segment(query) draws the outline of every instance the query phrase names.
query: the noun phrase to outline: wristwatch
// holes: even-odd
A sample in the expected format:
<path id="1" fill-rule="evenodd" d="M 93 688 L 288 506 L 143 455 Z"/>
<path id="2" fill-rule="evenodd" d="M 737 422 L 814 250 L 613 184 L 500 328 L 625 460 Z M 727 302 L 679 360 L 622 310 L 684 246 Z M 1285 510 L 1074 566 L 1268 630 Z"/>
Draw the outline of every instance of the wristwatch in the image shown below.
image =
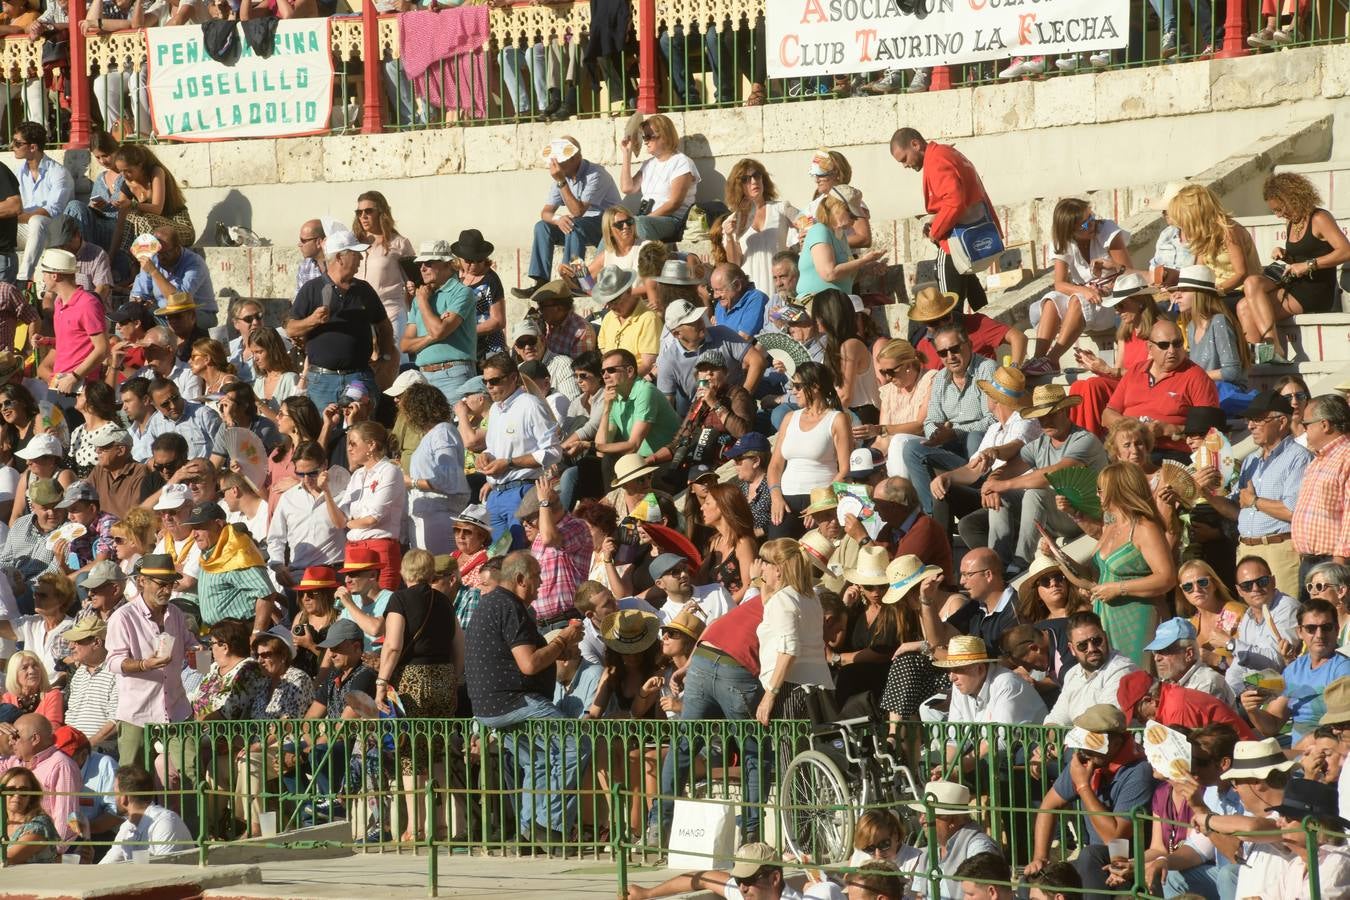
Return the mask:
<path id="1" fill-rule="evenodd" d="M 538 504 L 540 508 L 547 508 L 552 506 L 552 501 L 548 500 L 541 500 Z"/>
<path id="2" fill-rule="evenodd" d="M 842 661 L 842 657 L 840 653 L 836 651 L 831 653 L 829 661 L 830 665 L 837 666 L 841 665 Z"/>

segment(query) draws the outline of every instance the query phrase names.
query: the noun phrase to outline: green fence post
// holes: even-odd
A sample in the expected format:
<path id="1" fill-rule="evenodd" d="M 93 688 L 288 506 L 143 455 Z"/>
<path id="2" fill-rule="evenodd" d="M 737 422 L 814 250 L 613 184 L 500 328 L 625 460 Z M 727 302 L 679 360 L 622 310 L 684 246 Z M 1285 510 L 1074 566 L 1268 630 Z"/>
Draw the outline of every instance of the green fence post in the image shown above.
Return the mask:
<path id="1" fill-rule="evenodd" d="M 1318 846 L 1315 831 L 1318 826 L 1314 820 L 1306 819 L 1302 822 L 1305 833 L 1305 846 L 1308 860 L 1306 868 L 1309 881 L 1309 898 L 1321 898 Z"/>
<path id="2" fill-rule="evenodd" d="M 626 848 L 624 844 L 624 830 L 621 824 L 615 824 L 612 820 L 611 829 L 611 846 L 616 865 L 617 887 L 617 897 L 622 899 L 627 897 L 627 869 Z M 615 811 L 610 817 L 625 815 L 626 810 L 623 800 L 624 785 L 620 780 L 611 784 L 610 795 L 611 808 Z M 621 823 L 622 819 L 616 820 Z"/>
<path id="3" fill-rule="evenodd" d="M 206 867 L 208 863 L 208 841 L 206 805 L 206 792 L 200 778 L 195 785 L 195 789 L 198 817 L 198 867 Z"/>
<path id="4" fill-rule="evenodd" d="M 433 770 L 428 778 L 425 791 L 425 818 L 427 833 L 426 841 L 428 852 L 428 894 L 433 897 L 438 896 L 438 850 L 435 838 L 436 825 L 435 812 L 435 783 Z"/>

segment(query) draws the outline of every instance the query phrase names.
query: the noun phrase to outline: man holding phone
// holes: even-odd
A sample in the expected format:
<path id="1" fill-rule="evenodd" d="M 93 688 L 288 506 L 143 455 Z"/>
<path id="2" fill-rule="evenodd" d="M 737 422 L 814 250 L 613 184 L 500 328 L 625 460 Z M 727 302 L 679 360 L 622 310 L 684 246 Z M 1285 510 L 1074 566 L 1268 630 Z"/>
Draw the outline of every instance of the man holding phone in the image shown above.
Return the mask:
<path id="1" fill-rule="evenodd" d="M 440 390 L 452 404 L 458 400 L 461 386 L 476 374 L 477 332 L 476 304 L 471 292 L 455 275 L 453 249 L 446 240 L 424 242 L 414 261 L 419 270 L 410 281 L 415 287 L 407 326 L 401 338 L 401 350 L 411 355 L 429 383 Z"/>

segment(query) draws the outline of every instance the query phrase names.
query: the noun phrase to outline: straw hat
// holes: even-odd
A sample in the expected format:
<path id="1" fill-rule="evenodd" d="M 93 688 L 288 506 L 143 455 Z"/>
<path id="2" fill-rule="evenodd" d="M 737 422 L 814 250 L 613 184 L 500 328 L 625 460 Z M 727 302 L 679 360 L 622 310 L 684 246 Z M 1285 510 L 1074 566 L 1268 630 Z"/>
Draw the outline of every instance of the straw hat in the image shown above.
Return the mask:
<path id="1" fill-rule="evenodd" d="M 1190 182 L 1180 181 L 1174 181 L 1166 184 L 1160 197 L 1147 200 L 1145 205 L 1149 209 L 1160 212 L 1165 211 L 1172 200 L 1186 187 L 1190 186 Z"/>
<path id="2" fill-rule="evenodd" d="M 1295 760 L 1287 759 L 1276 737 L 1257 741 L 1238 741 L 1234 748 L 1232 767 L 1220 776 L 1223 780 L 1244 779 L 1266 779 L 1273 771 L 1288 772 L 1297 764 Z"/>
<path id="3" fill-rule="evenodd" d="M 925 812 L 930 806 L 935 812 L 948 811 L 956 811 L 969 812 L 972 795 L 969 788 L 958 783 L 945 781 L 934 781 L 922 785 L 922 795 L 927 804 L 921 800 L 906 804 L 912 809 L 919 812 Z"/>
<path id="4" fill-rule="evenodd" d="M 942 574 L 942 569 L 934 565 L 925 565 L 917 555 L 907 554 L 896 557 L 887 567 L 887 576 L 891 586 L 881 600 L 886 604 L 894 604 L 899 602 L 916 587 L 929 577 Z"/>
<path id="5" fill-rule="evenodd" d="M 976 380 L 977 387 L 995 402 L 1015 410 L 1025 410 L 1029 404 L 1029 398 L 1026 388 L 1026 379 L 1024 374 L 1018 367 L 1002 366 L 996 369 L 991 380 Z"/>
<path id="6" fill-rule="evenodd" d="M 1216 277 L 1214 272 L 1210 267 L 1198 264 L 1184 267 L 1179 270 L 1177 284 L 1171 289 L 1176 292 L 1194 292 L 1205 293 L 1216 297 L 1221 295 L 1216 286 Z"/>
<path id="7" fill-rule="evenodd" d="M 1082 396 L 1071 396 L 1067 394 L 1063 385 L 1051 383 L 1037 386 L 1032 393 L 1030 406 L 1022 411 L 1023 418 L 1038 418 L 1080 405 L 1083 401 Z"/>
<path id="8" fill-rule="evenodd" d="M 949 640 L 947 647 L 947 653 L 946 658 L 932 662 L 937 667 L 947 669 L 957 668 L 976 664 L 997 662 L 996 658 L 990 656 L 985 644 L 981 638 L 972 636 L 960 635 Z"/>
<path id="9" fill-rule="evenodd" d="M 809 505 L 801 511 L 801 515 L 805 516 L 831 509 L 836 509 L 838 505 L 837 497 L 830 486 L 811 489 L 809 496 Z"/>
<path id="10" fill-rule="evenodd" d="M 836 549 L 836 543 L 824 535 L 817 529 L 812 529 L 805 534 L 799 542 L 805 555 L 815 568 L 822 572 L 831 572 L 830 560 Z"/>
<path id="11" fill-rule="evenodd" d="M 645 651 L 655 643 L 659 635 L 660 619 L 654 614 L 635 609 L 623 609 L 610 614 L 602 621 L 601 635 L 607 647 L 619 653 L 633 654 Z"/>
<path id="12" fill-rule="evenodd" d="M 707 624 L 691 610 L 683 609 L 677 615 L 659 627 L 661 628 L 679 632 L 697 641 L 700 637 Z"/>
<path id="13" fill-rule="evenodd" d="M 192 297 L 186 293 L 180 291 L 170 295 L 166 302 L 165 306 L 156 309 L 154 315 L 164 317 L 183 312 L 195 311 L 197 307 Z"/>
<path id="14" fill-rule="evenodd" d="M 641 455 L 637 453 L 630 453 L 622 456 L 615 464 L 614 477 L 611 483 L 611 488 L 616 488 L 649 474 L 656 472 L 659 467 L 645 464 Z"/>
<path id="15" fill-rule="evenodd" d="M 929 322 L 942 318 L 952 312 L 960 301 L 959 295 L 952 292 L 943 292 L 935 285 L 930 284 L 923 287 L 916 292 L 909 314 L 910 321 Z"/>
<path id="16" fill-rule="evenodd" d="M 1037 583 L 1042 576 L 1050 572 L 1064 572 L 1058 561 L 1046 556 L 1038 555 L 1034 559 L 1019 584 L 1018 589 L 1021 604 L 1029 604 L 1037 589 Z"/>
<path id="17" fill-rule="evenodd" d="M 1333 681 L 1326 686 L 1323 693 L 1323 700 L 1326 711 L 1318 723 L 1323 726 L 1343 723 L 1350 720 L 1350 676 L 1346 676 Z"/>
<path id="18" fill-rule="evenodd" d="M 860 549 L 854 566 L 847 568 L 843 573 L 845 580 L 849 583 L 857 585 L 888 585 L 892 582 L 886 570 L 891 559 L 885 548 L 869 544 Z"/>

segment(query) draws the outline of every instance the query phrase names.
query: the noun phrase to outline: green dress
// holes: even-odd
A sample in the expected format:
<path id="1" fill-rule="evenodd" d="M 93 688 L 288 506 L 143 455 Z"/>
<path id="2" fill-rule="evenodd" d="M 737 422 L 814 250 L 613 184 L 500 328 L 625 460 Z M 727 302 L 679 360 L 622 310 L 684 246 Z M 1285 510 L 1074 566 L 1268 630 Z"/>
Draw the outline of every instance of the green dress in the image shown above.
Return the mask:
<path id="1" fill-rule="evenodd" d="M 1101 619 L 1112 648 L 1133 660 L 1140 668 L 1144 667 L 1144 647 L 1153 639 L 1158 623 L 1158 607 L 1153 599 L 1122 596 L 1110 602 L 1094 601 L 1094 611 Z M 1105 557 L 1098 552 L 1093 554 L 1098 571 L 1098 581 L 1103 584 L 1145 577 L 1152 574 L 1151 568 L 1133 541 L 1133 527 L 1129 539 Z"/>

